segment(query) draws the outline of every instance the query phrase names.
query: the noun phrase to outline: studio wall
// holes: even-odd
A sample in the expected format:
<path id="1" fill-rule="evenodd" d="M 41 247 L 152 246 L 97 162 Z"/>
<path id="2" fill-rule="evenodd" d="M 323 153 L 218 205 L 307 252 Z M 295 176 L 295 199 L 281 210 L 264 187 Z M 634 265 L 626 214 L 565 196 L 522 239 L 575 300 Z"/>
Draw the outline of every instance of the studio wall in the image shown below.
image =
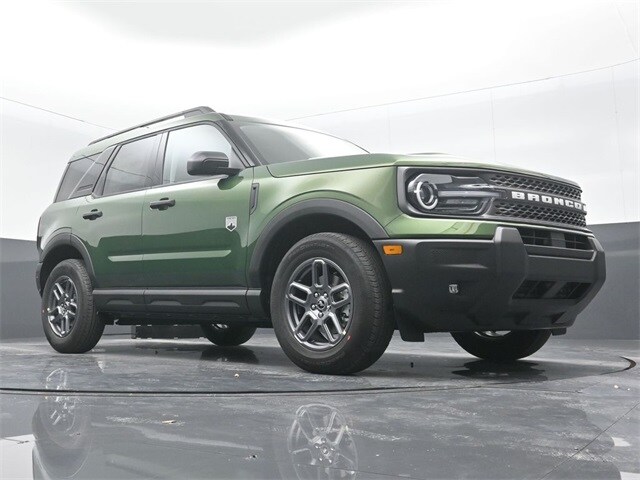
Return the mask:
<path id="1" fill-rule="evenodd" d="M 572 179 L 581 185 L 588 212 L 587 221 L 592 224 L 640 221 L 638 92 L 640 61 L 634 61 L 621 65 L 543 80 L 492 88 L 293 119 L 295 123 L 331 133 L 353 141 L 371 151 L 401 153 L 440 152 L 469 157 L 482 161 L 508 164 Z"/>

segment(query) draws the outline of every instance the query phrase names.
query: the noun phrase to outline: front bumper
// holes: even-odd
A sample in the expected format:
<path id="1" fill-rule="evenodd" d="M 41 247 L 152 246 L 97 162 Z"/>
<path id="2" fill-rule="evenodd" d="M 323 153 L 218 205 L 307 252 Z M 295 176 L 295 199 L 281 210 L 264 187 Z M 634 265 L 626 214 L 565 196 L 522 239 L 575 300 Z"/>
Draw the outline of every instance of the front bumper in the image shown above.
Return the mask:
<path id="1" fill-rule="evenodd" d="M 582 249 L 526 244 L 517 227 L 497 227 L 493 239 L 433 239 L 380 240 L 375 242 L 390 280 L 396 318 L 402 335 L 412 331 L 425 332 L 439 332 L 499 330 L 563 329 L 573 324 L 576 317 L 594 297 L 603 284 L 606 276 L 604 251 L 595 237 L 586 236 Z M 382 247 L 389 244 L 400 244 L 404 249 L 402 255 L 384 255 Z"/>

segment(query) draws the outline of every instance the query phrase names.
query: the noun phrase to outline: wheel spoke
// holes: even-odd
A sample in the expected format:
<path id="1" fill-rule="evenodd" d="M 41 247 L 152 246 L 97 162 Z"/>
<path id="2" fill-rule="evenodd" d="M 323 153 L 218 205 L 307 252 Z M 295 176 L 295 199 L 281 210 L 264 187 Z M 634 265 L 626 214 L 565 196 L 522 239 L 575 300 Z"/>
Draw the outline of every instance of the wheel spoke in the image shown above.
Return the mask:
<path id="1" fill-rule="evenodd" d="M 325 286 L 325 283 L 328 283 L 328 272 L 327 263 L 322 259 L 317 259 L 313 261 L 312 268 L 312 278 L 313 286 L 319 288 Z"/>
<path id="2" fill-rule="evenodd" d="M 322 332 L 325 337 L 329 343 L 335 343 L 335 339 L 332 334 L 327 323 L 323 323 L 322 326 Z"/>
<path id="3" fill-rule="evenodd" d="M 309 317 L 313 322 L 313 320 L 312 316 L 310 312 L 305 312 L 302 317 L 301 317 L 299 322 L 296 326 L 294 332 L 296 334 L 300 333 L 299 332 L 306 322 L 306 321 Z"/>
<path id="4" fill-rule="evenodd" d="M 350 304 L 352 300 L 348 297 L 335 301 L 331 301 L 333 302 L 331 304 L 334 309 L 338 309 L 346 306 Z"/>
<path id="5" fill-rule="evenodd" d="M 327 423 L 327 431 L 329 431 L 329 432 L 333 429 L 333 425 L 336 417 L 337 416 L 337 412 L 335 411 L 336 410 L 332 411 L 329 421 Z"/>
<path id="6" fill-rule="evenodd" d="M 332 443 L 335 447 L 338 447 L 340 444 L 344 435 L 345 431 L 346 430 L 344 425 L 342 425 L 339 430 L 336 436 L 336 437 Z"/>
<path id="7" fill-rule="evenodd" d="M 343 333 L 343 328 L 337 316 L 337 315 L 333 314 L 333 313 L 329 315 L 332 321 L 332 322 L 335 327 L 338 334 L 338 335 L 342 335 Z"/>
<path id="8" fill-rule="evenodd" d="M 350 291 L 350 287 L 348 283 L 344 282 L 330 288 L 332 289 L 331 290 L 331 295 L 334 295 L 340 292 L 345 290 Z"/>
<path id="9" fill-rule="evenodd" d="M 307 331 L 304 335 L 302 339 L 304 342 L 308 341 L 311 337 L 317 330 L 319 325 L 318 322 L 314 321 L 311 324 L 311 325 Z"/>
<path id="10" fill-rule="evenodd" d="M 341 308 L 351 303 L 351 297 L 350 286 L 346 283 L 341 283 L 331 289 L 330 296 L 331 305 L 336 309 Z M 337 295 L 340 298 L 336 298 Z"/>
<path id="11" fill-rule="evenodd" d="M 299 305 L 303 307 L 306 307 L 310 296 L 312 292 L 311 288 L 298 282 L 292 282 L 289 287 L 289 293 L 287 294 L 287 298 Z M 294 291 L 302 292 L 306 295 L 305 299 L 295 294 Z"/>

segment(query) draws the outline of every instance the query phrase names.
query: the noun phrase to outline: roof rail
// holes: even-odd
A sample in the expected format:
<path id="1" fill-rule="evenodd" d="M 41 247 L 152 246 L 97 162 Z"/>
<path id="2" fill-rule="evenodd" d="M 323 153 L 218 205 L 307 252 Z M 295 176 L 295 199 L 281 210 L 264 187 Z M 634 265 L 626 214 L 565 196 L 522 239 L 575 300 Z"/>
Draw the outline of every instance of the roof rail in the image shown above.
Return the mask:
<path id="1" fill-rule="evenodd" d="M 211 113 L 215 113 L 215 111 L 209 107 L 205 106 L 199 106 L 173 114 L 165 116 L 119 131 L 97 139 L 88 144 L 91 145 L 112 137 L 141 128 L 151 126 L 151 125 L 179 117 L 187 117 L 195 115 Z"/>

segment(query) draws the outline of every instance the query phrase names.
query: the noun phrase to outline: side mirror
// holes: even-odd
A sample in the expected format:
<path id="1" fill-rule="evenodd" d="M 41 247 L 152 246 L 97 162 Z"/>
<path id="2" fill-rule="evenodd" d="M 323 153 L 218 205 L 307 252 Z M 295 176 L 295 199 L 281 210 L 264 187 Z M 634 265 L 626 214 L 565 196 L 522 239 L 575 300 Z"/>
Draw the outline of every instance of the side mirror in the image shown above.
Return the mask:
<path id="1" fill-rule="evenodd" d="M 189 175 L 225 175 L 232 176 L 238 174 L 242 169 L 229 167 L 229 160 L 226 154 L 222 152 L 202 151 L 194 153 L 189 159 L 187 163 L 187 171 Z"/>

